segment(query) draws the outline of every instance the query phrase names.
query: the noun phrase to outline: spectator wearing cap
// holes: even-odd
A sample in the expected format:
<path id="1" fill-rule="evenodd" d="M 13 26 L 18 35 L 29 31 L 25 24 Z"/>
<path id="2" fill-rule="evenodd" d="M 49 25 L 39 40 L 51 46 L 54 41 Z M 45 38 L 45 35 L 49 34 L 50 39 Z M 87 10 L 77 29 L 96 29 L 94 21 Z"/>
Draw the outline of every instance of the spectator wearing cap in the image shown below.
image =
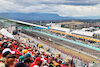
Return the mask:
<path id="1" fill-rule="evenodd" d="M 20 56 L 19 58 L 19 62 L 20 60 L 21 62 L 24 61 L 24 56 Z"/>
<path id="2" fill-rule="evenodd" d="M 17 50 L 16 49 L 12 51 L 15 51 L 16 58 L 17 58 L 23 54 L 21 53 Z"/>
<path id="3" fill-rule="evenodd" d="M 15 51 L 12 51 L 13 49 L 12 45 L 9 45 L 7 49 L 6 47 L 2 52 L 2 54 L 3 54 L 8 51 L 12 54 L 15 54 Z"/>
<path id="4" fill-rule="evenodd" d="M 28 52 L 28 51 L 29 50 L 25 49 L 21 52 L 24 54 Z"/>
<path id="5" fill-rule="evenodd" d="M 27 67 L 24 63 L 24 56 L 20 56 L 19 59 L 19 63 L 18 61 L 15 65 L 15 67 Z"/>
<path id="6" fill-rule="evenodd" d="M 16 56 L 12 54 L 8 54 L 6 58 L 5 65 L 5 67 L 14 67 L 15 63 Z"/>
<path id="7" fill-rule="evenodd" d="M 29 67 L 30 66 L 32 62 L 31 62 L 30 58 L 26 58 L 25 57 L 24 62 L 26 66 L 27 67 Z"/>
<path id="8" fill-rule="evenodd" d="M 31 65 L 30 67 L 41 67 L 42 62 L 43 62 L 40 57 L 36 57 L 38 58 L 35 58 L 35 60 Z"/>
<path id="9" fill-rule="evenodd" d="M 30 53 L 26 53 L 25 56 L 25 58 L 31 58 L 29 59 L 33 62 L 34 55 L 33 57 Z"/>

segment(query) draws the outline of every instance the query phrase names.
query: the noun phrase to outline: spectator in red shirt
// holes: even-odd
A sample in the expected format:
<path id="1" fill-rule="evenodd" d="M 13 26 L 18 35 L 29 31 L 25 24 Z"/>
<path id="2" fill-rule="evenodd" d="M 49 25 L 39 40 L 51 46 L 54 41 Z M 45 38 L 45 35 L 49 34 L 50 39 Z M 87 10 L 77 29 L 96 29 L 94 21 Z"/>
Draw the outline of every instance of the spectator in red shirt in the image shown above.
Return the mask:
<path id="1" fill-rule="evenodd" d="M 42 61 L 40 57 L 37 57 L 33 63 L 32 63 L 30 67 L 41 67 Z"/>

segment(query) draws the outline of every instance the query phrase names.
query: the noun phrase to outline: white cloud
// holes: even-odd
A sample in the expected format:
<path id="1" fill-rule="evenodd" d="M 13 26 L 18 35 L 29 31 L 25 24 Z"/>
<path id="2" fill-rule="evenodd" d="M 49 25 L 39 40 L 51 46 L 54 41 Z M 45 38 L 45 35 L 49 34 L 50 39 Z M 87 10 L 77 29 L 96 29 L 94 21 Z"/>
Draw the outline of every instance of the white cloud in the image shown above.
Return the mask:
<path id="1" fill-rule="evenodd" d="M 90 6 L 79 6 L 65 5 L 61 5 L 61 7 L 60 5 L 58 9 L 59 13 L 59 15 L 64 16 L 95 16 L 100 15 L 99 10 L 100 12 L 99 6 L 100 8 L 100 5 Z M 64 8 L 62 9 L 59 10 L 59 8 Z M 60 13 L 61 13 L 61 14 L 60 15 Z"/>
<path id="2" fill-rule="evenodd" d="M 3 0 L 0 0 L 0 13 L 2 13 L 9 12 L 7 13 L 12 12 L 17 12 L 18 10 L 23 8 L 25 6 L 22 6 L 15 4 L 12 2 L 7 1 Z"/>
<path id="3" fill-rule="evenodd" d="M 28 0 L 0 0 L 0 13 L 17 13 L 15 12 L 20 13 L 34 13 L 32 12 L 41 13 L 50 13 L 57 14 L 61 16 L 95 16 L 100 15 L 99 10 L 100 12 L 99 6 L 100 8 L 100 1 L 98 0 L 93 1 L 95 0 L 77 0 L 77 1 L 75 0 L 53 0 L 55 1 L 51 0 L 53 1 L 49 0 L 30 0 L 32 1 Z M 90 3 L 92 4 L 87 4 Z M 84 5 L 79 5 L 82 4 Z M 78 1 L 78 3 L 76 2 Z"/>

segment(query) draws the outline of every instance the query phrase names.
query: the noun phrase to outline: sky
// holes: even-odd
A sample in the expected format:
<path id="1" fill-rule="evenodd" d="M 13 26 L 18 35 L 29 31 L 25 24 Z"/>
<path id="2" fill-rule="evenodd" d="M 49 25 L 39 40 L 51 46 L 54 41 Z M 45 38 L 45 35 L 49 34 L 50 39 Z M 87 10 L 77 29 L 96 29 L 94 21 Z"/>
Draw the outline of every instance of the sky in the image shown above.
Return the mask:
<path id="1" fill-rule="evenodd" d="M 0 13 L 47 13 L 58 14 L 60 16 L 65 17 L 70 16 L 74 17 L 83 16 L 100 16 L 100 0 L 0 0 Z"/>

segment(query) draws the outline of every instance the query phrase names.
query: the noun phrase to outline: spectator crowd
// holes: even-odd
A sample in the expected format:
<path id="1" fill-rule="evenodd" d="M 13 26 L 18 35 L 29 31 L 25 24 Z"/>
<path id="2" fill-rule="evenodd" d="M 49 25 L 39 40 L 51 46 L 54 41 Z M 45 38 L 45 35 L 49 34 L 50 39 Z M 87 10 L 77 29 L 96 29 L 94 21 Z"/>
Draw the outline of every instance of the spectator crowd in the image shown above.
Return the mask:
<path id="1" fill-rule="evenodd" d="M 63 61 L 60 54 L 57 54 L 55 58 L 52 54 L 46 54 L 45 52 L 38 50 L 41 48 L 38 48 L 38 44 L 36 45 L 34 45 L 34 47 L 27 46 L 27 44 L 25 43 L 20 42 L 19 40 L 15 40 L 7 37 L 1 34 L 0 35 L 0 67 L 75 67 L 75 65 L 73 61 L 73 59 L 69 60 L 67 60 Z"/>

